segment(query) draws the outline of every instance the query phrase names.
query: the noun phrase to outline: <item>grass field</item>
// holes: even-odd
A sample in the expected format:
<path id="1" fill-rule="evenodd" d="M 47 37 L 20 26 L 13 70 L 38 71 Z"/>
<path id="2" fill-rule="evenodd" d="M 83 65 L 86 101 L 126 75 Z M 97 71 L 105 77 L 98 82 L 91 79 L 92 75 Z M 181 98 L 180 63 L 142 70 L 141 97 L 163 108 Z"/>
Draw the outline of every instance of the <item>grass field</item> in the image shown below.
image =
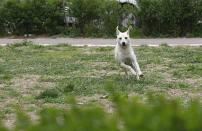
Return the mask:
<path id="1" fill-rule="evenodd" d="M 120 92 L 129 96 L 140 96 L 143 100 L 146 93 L 153 93 L 163 95 L 170 97 L 178 97 L 186 101 L 192 99 L 198 99 L 202 98 L 202 47 L 170 47 L 166 45 L 162 45 L 159 47 L 152 47 L 144 46 L 136 47 L 135 49 L 141 69 L 146 76 L 138 82 L 135 77 L 131 75 L 127 79 L 124 73 L 117 64 L 114 59 L 113 51 L 113 47 L 75 47 L 67 45 L 49 46 L 43 47 L 45 46 L 34 45 L 28 42 L 2 47 L 0 47 L 0 117 L 4 119 L 8 124 L 12 123 L 13 114 L 18 106 L 31 115 L 35 113 L 44 107 L 55 107 L 68 108 L 68 100 L 70 96 L 75 96 L 79 104 L 97 102 L 104 106 L 107 110 L 111 110 L 109 99 L 102 96 L 108 95 L 109 89 L 106 88 L 106 83 L 113 83 L 115 92 Z"/>

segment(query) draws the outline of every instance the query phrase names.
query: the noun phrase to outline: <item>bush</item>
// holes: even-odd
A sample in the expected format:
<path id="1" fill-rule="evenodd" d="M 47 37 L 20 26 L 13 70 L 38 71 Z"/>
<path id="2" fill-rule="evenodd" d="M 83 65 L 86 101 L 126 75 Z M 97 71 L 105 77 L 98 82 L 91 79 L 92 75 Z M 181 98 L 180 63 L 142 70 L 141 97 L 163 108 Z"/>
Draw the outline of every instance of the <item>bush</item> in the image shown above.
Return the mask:
<path id="1" fill-rule="evenodd" d="M 64 24 L 63 23 L 63 19 L 60 7 L 60 1 L 52 0 L 7 0 L 1 9 L 0 12 L 2 19 L 0 19 L 4 24 L 5 33 L 10 32 L 17 35 L 32 34 L 55 34 L 60 33 Z"/>
<path id="2" fill-rule="evenodd" d="M 123 21 L 123 16 L 124 14 L 127 15 L 131 13 L 135 15 L 136 15 L 136 8 L 135 8 L 131 5 L 122 5 L 117 3 L 117 1 L 112 1 L 114 0 L 105 2 L 104 10 L 105 13 L 102 14 L 103 26 L 103 33 L 108 36 L 112 37 L 116 36 L 116 34 L 115 30 L 117 26 L 124 31 L 128 29 L 122 27 L 121 25 L 122 19 Z M 136 33 L 131 33 L 131 37 L 132 36 Z M 130 22 L 132 21 L 130 21 L 128 27 L 131 25 Z M 130 31 L 133 32 L 134 32 L 134 30 Z"/>
<path id="3" fill-rule="evenodd" d="M 58 90 L 54 89 L 48 89 L 44 91 L 39 94 L 40 95 L 35 98 L 39 99 L 52 98 L 57 98 L 59 94 Z"/>
<path id="4" fill-rule="evenodd" d="M 127 5 L 121 6 L 117 1 L 113 0 L 72 0 L 70 8 L 72 12 L 72 15 L 76 17 L 78 21 L 78 27 L 80 31 L 80 35 L 87 36 L 87 37 L 91 36 L 96 37 L 113 37 L 116 35 L 115 32 L 117 25 L 119 25 L 122 20 L 122 13 L 127 14 L 131 13 L 135 14 L 136 11 L 134 7 L 130 5 Z"/>
<path id="5" fill-rule="evenodd" d="M 198 21 L 201 19 L 202 15 L 201 16 L 202 8 L 202 0 L 141 0 L 140 3 L 140 8 L 139 15 L 141 20 L 140 20 L 142 24 L 142 29 L 144 33 L 148 36 L 162 36 L 160 35 L 167 36 L 171 36 L 175 37 L 182 36 L 186 36 L 192 34 L 194 35 L 198 28 Z"/>
<path id="6" fill-rule="evenodd" d="M 0 36 L 5 34 L 3 33 L 5 32 L 4 29 L 3 21 L 3 17 L 0 17 Z M 1 11 L 3 7 L 3 3 L 6 1 L 2 0 L 2 2 L 0 4 L 0 16 L 2 16 L 2 11 Z"/>
<path id="7" fill-rule="evenodd" d="M 98 26 L 101 24 L 100 21 L 100 14 L 104 13 L 103 12 L 103 11 L 105 0 L 72 0 L 70 1 L 71 3 L 70 8 L 72 12 L 72 15 L 77 18 L 78 22 L 78 26 L 81 35 L 86 35 L 86 33 L 92 33 L 90 34 L 96 33 L 99 28 Z M 89 29 L 89 31 L 84 31 L 87 29 Z M 94 26 L 95 25 L 97 26 Z"/>
<path id="8" fill-rule="evenodd" d="M 139 25 L 141 25 L 141 29 L 137 28 L 132 31 L 131 36 L 134 37 L 150 36 L 155 37 L 178 37 L 185 36 L 187 37 L 202 36 L 202 24 L 197 22 L 202 19 L 202 0 L 139 0 L 139 10 L 129 4 L 125 4 L 122 6 L 115 0 L 46 0 L 3 0 L 0 4 L 0 35 L 12 34 L 16 35 L 33 34 L 47 34 L 51 35 L 64 33 L 70 36 L 103 37 L 115 37 L 115 29 L 117 25 L 119 25 L 122 20 L 123 14 L 127 14 L 131 13 L 135 15 Z M 69 2 L 68 6 L 70 7 L 70 15 L 77 19 L 75 26 L 71 27 L 65 27 L 64 18 L 64 2 Z"/>
<path id="9" fill-rule="evenodd" d="M 50 131 L 59 130 L 63 131 L 67 130 L 72 131 L 96 131 L 94 130 L 103 131 L 114 131 L 118 130 L 123 131 L 132 131 L 136 130 L 141 131 L 163 131 L 161 130 L 170 131 L 189 131 L 191 130 L 196 131 L 200 131 L 202 128 L 202 108 L 199 103 L 195 101 L 190 102 L 186 106 L 181 103 L 178 100 L 166 99 L 162 97 L 153 95 L 149 96 L 145 102 L 140 101 L 140 99 L 136 98 L 128 99 L 120 95 L 114 94 L 113 98 L 114 102 L 114 109 L 113 113 L 108 113 L 98 106 L 94 105 L 88 105 L 78 106 L 74 104 L 71 105 L 72 108 L 67 111 L 66 110 L 50 108 L 46 109 L 43 109 L 39 115 L 39 121 L 34 123 L 30 120 L 28 116 L 22 113 L 18 113 L 17 121 L 15 126 L 15 130 L 23 130 L 30 131 L 28 130 L 37 131 L 42 131 L 46 130 Z"/>

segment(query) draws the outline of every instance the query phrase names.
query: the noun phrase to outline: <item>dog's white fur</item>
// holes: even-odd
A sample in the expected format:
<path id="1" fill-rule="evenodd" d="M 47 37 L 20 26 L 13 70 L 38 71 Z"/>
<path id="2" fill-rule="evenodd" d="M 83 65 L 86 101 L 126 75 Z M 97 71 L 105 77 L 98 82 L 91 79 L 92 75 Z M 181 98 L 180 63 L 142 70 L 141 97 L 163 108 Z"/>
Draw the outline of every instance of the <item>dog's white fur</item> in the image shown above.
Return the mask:
<path id="1" fill-rule="evenodd" d="M 136 56 L 132 47 L 131 46 L 131 41 L 129 35 L 129 29 L 125 32 L 120 32 L 117 26 L 116 30 L 117 38 L 117 43 L 115 49 L 115 58 L 116 60 L 124 70 L 127 76 L 127 72 L 129 71 L 134 75 L 136 76 L 139 81 L 139 78 L 143 76 L 142 70 L 141 72 Z"/>

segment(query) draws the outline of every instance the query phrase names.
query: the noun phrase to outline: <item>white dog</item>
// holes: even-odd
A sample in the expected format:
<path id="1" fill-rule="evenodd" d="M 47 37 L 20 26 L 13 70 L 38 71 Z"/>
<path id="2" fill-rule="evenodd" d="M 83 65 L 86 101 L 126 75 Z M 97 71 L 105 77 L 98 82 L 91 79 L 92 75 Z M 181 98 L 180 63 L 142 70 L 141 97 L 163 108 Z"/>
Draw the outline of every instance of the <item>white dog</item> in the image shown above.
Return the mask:
<path id="1" fill-rule="evenodd" d="M 143 73 L 141 71 L 138 63 L 137 60 L 136 56 L 132 47 L 131 48 L 131 43 L 129 35 L 129 29 L 125 32 L 120 32 L 118 28 L 118 26 L 116 30 L 117 38 L 117 43 L 115 49 L 115 58 L 116 60 L 124 70 L 127 76 L 127 71 L 129 71 L 134 75 L 136 76 L 139 81 L 140 76 L 141 77 L 143 77 Z"/>

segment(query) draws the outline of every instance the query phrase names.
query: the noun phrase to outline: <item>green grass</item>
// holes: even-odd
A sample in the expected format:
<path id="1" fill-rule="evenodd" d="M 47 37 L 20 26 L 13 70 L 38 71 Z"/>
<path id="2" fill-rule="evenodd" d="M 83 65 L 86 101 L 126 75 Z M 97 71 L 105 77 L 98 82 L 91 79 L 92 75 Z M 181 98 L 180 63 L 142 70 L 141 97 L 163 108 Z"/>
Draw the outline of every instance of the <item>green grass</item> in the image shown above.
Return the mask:
<path id="1" fill-rule="evenodd" d="M 172 92 L 176 93 L 178 97 L 189 99 L 196 96 L 202 98 L 202 47 L 170 47 L 166 45 L 163 45 L 159 47 L 150 47 L 144 46 L 136 47 L 135 49 L 140 66 L 145 75 L 143 79 L 137 81 L 135 77 L 131 75 L 127 79 L 124 73 L 114 60 L 113 47 L 75 47 L 67 45 L 49 46 L 40 46 L 29 43 L 20 43 L 15 45 L 0 47 L 0 104 L 6 109 L 11 104 L 16 103 L 22 106 L 25 110 L 29 110 L 30 105 L 34 103 L 36 110 L 37 110 L 47 104 L 55 106 L 66 104 L 69 97 L 73 95 L 82 99 L 82 97 L 86 98 L 98 95 L 106 95 L 108 92 L 105 85 L 108 80 L 112 81 L 116 86 L 115 90 L 118 92 L 125 93 L 129 95 L 139 95 L 141 96 L 150 92 L 172 96 Z M 0 113 L 0 115 L 4 114 L 4 109 Z M 95 101 L 99 101 L 99 96 Z"/>
<path id="2" fill-rule="evenodd" d="M 44 91 L 39 94 L 40 95 L 35 98 L 39 99 L 52 98 L 57 98 L 58 96 L 58 91 L 55 89 L 48 89 Z"/>

